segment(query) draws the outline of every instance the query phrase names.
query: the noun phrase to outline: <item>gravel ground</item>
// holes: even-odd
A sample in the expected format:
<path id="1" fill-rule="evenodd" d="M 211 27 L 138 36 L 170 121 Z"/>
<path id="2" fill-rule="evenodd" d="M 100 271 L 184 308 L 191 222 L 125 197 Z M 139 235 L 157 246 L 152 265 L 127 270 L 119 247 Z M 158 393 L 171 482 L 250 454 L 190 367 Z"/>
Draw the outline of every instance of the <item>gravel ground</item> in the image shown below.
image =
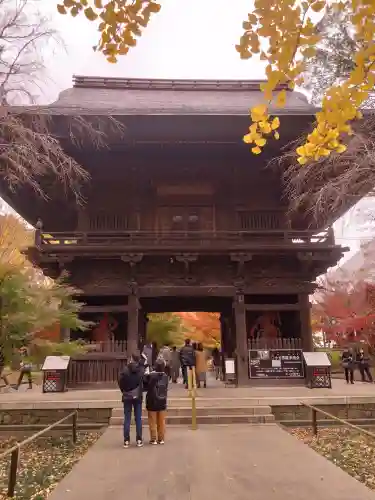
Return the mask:
<path id="1" fill-rule="evenodd" d="M 91 445 L 100 437 L 100 433 L 86 433 L 80 432 L 78 444 L 74 446 L 71 440 L 70 436 L 40 439 L 27 445 L 21 449 L 16 488 L 14 500 L 41 500 L 46 499 L 51 491 L 66 474 L 71 470 L 73 466 L 86 452 Z M 10 457 L 0 461 L 0 500 L 7 498 L 7 491 Z M 16 441 L 13 439 L 0 440 L 0 453 L 11 447 Z"/>
<path id="2" fill-rule="evenodd" d="M 375 440 L 352 429 L 346 428 L 328 428 L 319 430 L 317 438 L 312 435 L 311 430 L 310 429 L 289 429 L 294 436 L 303 441 L 319 453 L 328 459 L 371 489 L 375 489 Z"/>

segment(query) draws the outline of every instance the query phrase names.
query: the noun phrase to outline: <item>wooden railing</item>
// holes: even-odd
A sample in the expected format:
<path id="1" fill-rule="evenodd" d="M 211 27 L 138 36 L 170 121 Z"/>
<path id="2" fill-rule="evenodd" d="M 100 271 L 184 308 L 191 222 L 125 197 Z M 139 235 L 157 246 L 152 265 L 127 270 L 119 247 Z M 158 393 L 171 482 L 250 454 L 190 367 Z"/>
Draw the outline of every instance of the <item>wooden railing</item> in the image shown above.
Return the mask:
<path id="1" fill-rule="evenodd" d="M 326 417 L 328 417 L 323 420 L 327 422 L 327 418 L 336 422 L 342 425 L 353 429 L 374 439 L 375 439 L 375 433 L 362 428 L 347 421 L 331 414 L 317 407 L 304 402 L 299 403 L 311 410 L 311 425 L 313 434 L 316 436 L 318 435 L 318 417 L 317 419 L 318 412 Z"/>
<path id="2" fill-rule="evenodd" d="M 7 497 L 12 498 L 14 497 L 15 489 L 17 481 L 17 477 L 20 452 L 21 448 L 43 435 L 69 419 L 72 418 L 72 440 L 75 445 L 77 441 L 77 421 L 78 415 L 77 411 L 73 411 L 68 415 L 29 437 L 0 454 L 0 460 L 7 458 L 10 454 L 11 457 L 9 471 Z"/>
<path id="3" fill-rule="evenodd" d="M 302 340 L 299 338 L 278 338 L 274 339 L 248 339 L 248 349 L 255 350 L 279 349 L 298 350 L 302 349 Z"/>
<path id="4" fill-rule="evenodd" d="M 268 245 L 287 245 L 294 244 L 302 246 L 307 245 L 327 246 L 334 245 L 334 238 L 332 230 L 328 230 L 320 232 L 306 231 L 261 230 L 257 231 L 172 231 L 166 232 L 144 231 L 104 232 L 67 232 L 41 233 L 36 230 L 35 241 L 36 246 L 44 248 L 51 247 L 65 247 L 82 247 L 93 246 L 97 247 L 120 246 L 128 246 L 181 245 L 181 242 L 198 247 L 227 245 L 258 245 L 264 243 Z"/>

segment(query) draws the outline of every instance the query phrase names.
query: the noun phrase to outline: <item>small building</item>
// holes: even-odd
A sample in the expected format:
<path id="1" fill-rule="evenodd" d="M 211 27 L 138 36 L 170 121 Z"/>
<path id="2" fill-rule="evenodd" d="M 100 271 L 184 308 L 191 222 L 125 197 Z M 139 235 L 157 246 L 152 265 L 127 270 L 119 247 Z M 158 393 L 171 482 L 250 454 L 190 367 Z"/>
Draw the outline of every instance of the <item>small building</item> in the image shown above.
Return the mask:
<path id="1" fill-rule="evenodd" d="M 52 118 L 54 129 L 66 149 L 89 172 L 91 179 L 82 189 L 87 203 L 80 205 L 58 185 L 48 186 L 49 200 L 42 199 L 27 187 L 8 193 L 7 199 L 21 215 L 34 225 L 39 215 L 43 222 L 43 234 L 30 254 L 49 276 L 56 277 L 65 269 L 69 272 L 71 282 L 82 290 L 83 317 L 96 321 L 97 327 L 87 335 L 98 341 L 126 342 L 128 354 L 139 348 L 146 337 L 147 313 L 173 311 L 210 311 L 220 313 L 223 350 L 226 356 L 236 358 L 239 384 L 249 383 L 249 347 L 312 349 L 309 295 L 314 291 L 314 280 L 341 259 L 343 249 L 335 244 L 329 220 L 318 226 L 307 213 L 289 213 L 280 171 L 267 167 L 268 160 L 280 154 L 280 149 L 310 127 L 314 112 L 302 94 L 287 90 L 287 107 L 276 111 L 281 121 L 281 141 L 271 140 L 260 156 L 253 155 L 241 140 L 249 125 L 249 108 L 262 100 L 258 81 L 120 79 L 75 76 L 73 88 L 61 92 L 57 102 L 46 109 L 35 108 L 32 113 L 48 112 Z M 89 141 L 72 140 L 64 118 L 80 115 L 88 120 L 111 117 L 124 125 L 123 136 L 109 136 L 107 147 L 98 150 Z"/>

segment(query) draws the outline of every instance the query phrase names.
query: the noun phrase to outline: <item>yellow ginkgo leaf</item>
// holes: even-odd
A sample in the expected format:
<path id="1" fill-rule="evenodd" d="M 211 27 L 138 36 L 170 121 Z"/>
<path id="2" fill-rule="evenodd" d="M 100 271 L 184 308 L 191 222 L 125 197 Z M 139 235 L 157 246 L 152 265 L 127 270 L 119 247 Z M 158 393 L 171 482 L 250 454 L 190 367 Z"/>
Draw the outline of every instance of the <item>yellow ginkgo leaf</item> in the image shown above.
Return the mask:
<path id="1" fill-rule="evenodd" d="M 271 125 L 271 129 L 273 130 L 277 129 L 280 125 L 280 121 L 278 117 L 276 117 L 272 120 Z"/>
<path id="2" fill-rule="evenodd" d="M 325 1 L 322 0 L 321 2 L 320 0 L 315 2 L 311 5 L 311 9 L 315 12 L 320 12 L 326 5 Z"/>
<path id="3" fill-rule="evenodd" d="M 274 138 L 277 140 L 279 140 L 280 136 L 279 132 L 275 131 L 274 134 Z"/>
<path id="4" fill-rule="evenodd" d="M 257 147 L 253 147 L 251 150 L 253 153 L 257 155 L 261 153 L 262 151 L 260 147 L 256 146 Z"/>
<path id="5" fill-rule="evenodd" d="M 88 20 L 92 21 L 96 20 L 98 16 L 91 7 L 89 7 L 84 10 L 84 13 L 87 19 L 90 19 Z"/>
<path id="6" fill-rule="evenodd" d="M 62 5 L 58 4 L 57 6 L 57 10 L 59 13 L 65 15 L 63 14 L 67 14 L 67 12 L 64 6 L 65 5 Z"/>
<path id="7" fill-rule="evenodd" d="M 341 144 L 336 148 L 336 152 L 341 153 L 345 152 L 347 150 L 347 146 L 343 144 Z"/>
<path id="8" fill-rule="evenodd" d="M 307 159 L 306 157 L 302 157 L 302 156 L 297 159 L 297 160 L 300 165 L 303 165 L 307 163 Z"/>
<path id="9" fill-rule="evenodd" d="M 259 138 L 255 140 L 255 143 L 256 145 L 261 147 L 265 145 L 266 143 L 266 139 L 262 138 Z"/>

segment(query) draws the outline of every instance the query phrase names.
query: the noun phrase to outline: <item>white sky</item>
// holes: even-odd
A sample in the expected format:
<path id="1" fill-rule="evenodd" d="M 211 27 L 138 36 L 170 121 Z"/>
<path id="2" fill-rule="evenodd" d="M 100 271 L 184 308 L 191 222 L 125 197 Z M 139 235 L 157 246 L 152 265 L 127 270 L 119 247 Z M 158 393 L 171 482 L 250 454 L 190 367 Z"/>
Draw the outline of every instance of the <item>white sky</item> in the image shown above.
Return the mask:
<path id="1" fill-rule="evenodd" d="M 255 79 L 264 78 L 263 63 L 252 59 L 245 61 L 241 60 L 234 47 L 241 35 L 242 25 L 252 7 L 252 2 L 248 0 L 161 0 L 162 10 L 154 16 L 135 47 L 115 65 L 108 63 L 103 56 L 91 50 L 99 38 L 95 23 L 91 23 L 81 15 L 75 18 L 59 15 L 56 10 L 56 0 L 39 0 L 42 11 L 51 17 L 53 26 L 59 31 L 66 45 L 66 51 L 59 50 L 47 58 L 47 74 L 50 80 L 41 100 L 50 102 L 56 99 L 59 91 L 71 86 L 72 74 L 103 76 L 159 78 L 198 78 Z M 335 225 L 337 242 L 351 247 L 350 255 L 359 248 L 360 242 L 375 236 L 375 199 L 363 201 Z"/>

